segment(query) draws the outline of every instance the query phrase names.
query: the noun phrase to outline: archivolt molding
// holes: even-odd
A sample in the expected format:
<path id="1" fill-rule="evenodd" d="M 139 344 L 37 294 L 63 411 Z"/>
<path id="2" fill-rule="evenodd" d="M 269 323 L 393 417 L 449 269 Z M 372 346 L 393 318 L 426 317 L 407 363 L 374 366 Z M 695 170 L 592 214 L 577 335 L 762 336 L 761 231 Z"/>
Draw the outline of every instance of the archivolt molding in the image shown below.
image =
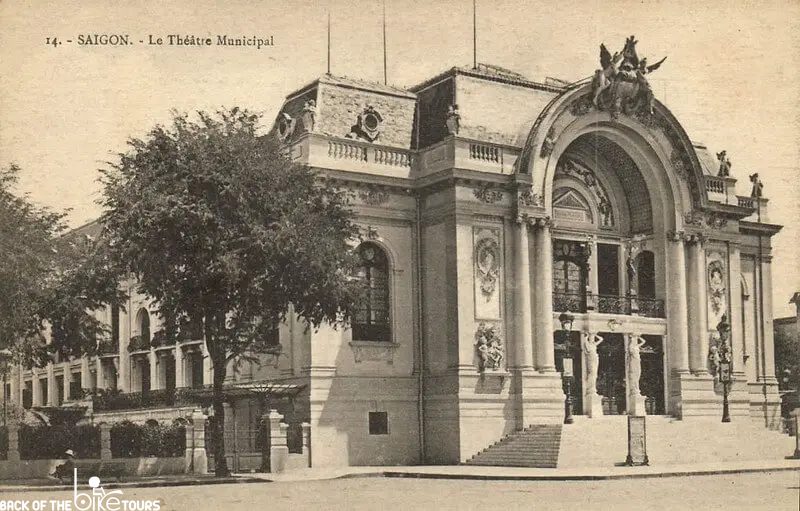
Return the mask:
<path id="1" fill-rule="evenodd" d="M 576 121 L 588 115 L 598 122 L 634 130 L 641 136 L 661 146 L 661 153 L 668 155 L 661 161 L 673 174 L 686 183 L 694 208 L 700 208 L 707 203 L 700 163 L 687 135 L 675 118 L 664 105 L 656 101 L 654 107 L 654 114 L 644 113 L 631 116 L 621 115 L 615 121 L 608 112 L 599 111 L 592 105 L 588 95 L 591 87 L 587 81 L 566 90 L 548 104 L 537 119 L 529 134 L 519 159 L 517 169 L 519 173 L 526 173 L 532 176 L 535 190 L 539 190 L 546 195 L 546 180 L 551 180 L 553 176 L 547 174 L 547 170 L 553 167 L 551 159 L 558 159 L 566 146 L 558 141 L 573 131 Z"/>

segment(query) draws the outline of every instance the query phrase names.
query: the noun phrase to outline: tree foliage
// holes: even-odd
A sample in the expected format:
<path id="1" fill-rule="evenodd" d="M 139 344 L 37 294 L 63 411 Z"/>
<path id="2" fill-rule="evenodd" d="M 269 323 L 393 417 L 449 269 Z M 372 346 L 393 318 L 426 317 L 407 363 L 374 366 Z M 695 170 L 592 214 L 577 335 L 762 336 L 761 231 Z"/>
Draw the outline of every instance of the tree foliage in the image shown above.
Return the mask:
<path id="1" fill-rule="evenodd" d="M 285 157 L 273 136 L 258 136 L 259 115 L 235 108 L 211 115 L 200 111 L 196 120 L 175 112 L 170 126 L 155 126 L 145 138 L 129 140 L 129 150 L 103 172 L 104 195 L 102 225 L 114 261 L 136 278 L 142 292 L 155 299 L 167 336 L 174 336 L 182 323 L 201 320 L 214 371 L 214 409 L 222 425 L 222 386 L 229 361 L 268 350 L 269 334 L 291 309 L 314 327 L 326 322 L 337 324 L 347 321 L 360 289 L 349 276 L 354 259 L 348 243 L 357 236 L 345 192 L 323 185 L 309 168 L 295 164 Z M 217 451 L 217 475 L 227 473 L 224 459 Z M 216 449 L 222 449 L 221 427 L 214 430 Z"/>
<path id="2" fill-rule="evenodd" d="M 101 255 L 104 251 L 93 243 L 77 243 L 74 237 L 63 235 L 66 229 L 65 212 L 55 212 L 33 203 L 28 196 L 16 194 L 14 190 L 20 170 L 16 165 L 0 170 L 0 291 L 0 348 L 9 349 L 15 354 L 17 360 L 29 365 L 44 365 L 49 359 L 49 354 L 58 351 L 65 355 L 92 353 L 99 337 L 105 334 L 104 326 L 93 314 L 116 295 L 115 272 Z M 53 343 L 46 343 L 44 335 L 49 326 Z"/>

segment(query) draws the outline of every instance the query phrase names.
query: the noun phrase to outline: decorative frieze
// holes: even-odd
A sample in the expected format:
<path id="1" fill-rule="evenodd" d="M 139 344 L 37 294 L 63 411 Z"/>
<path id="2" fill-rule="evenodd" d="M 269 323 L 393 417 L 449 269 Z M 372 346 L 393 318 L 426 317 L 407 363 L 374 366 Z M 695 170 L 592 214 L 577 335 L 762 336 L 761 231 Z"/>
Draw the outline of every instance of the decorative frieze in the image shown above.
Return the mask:
<path id="1" fill-rule="evenodd" d="M 688 225 L 704 228 L 720 229 L 727 225 L 728 219 L 719 213 L 696 210 L 692 210 L 685 214 L 684 218 L 684 222 Z"/>
<path id="2" fill-rule="evenodd" d="M 473 195 L 479 200 L 483 202 L 488 204 L 492 204 L 499 201 L 503 199 L 503 192 L 487 184 L 473 190 Z"/>
<path id="3" fill-rule="evenodd" d="M 366 204 L 376 206 L 385 203 L 389 200 L 389 194 L 386 190 L 374 189 L 371 189 L 359 191 L 358 195 L 362 202 Z"/>
<path id="4" fill-rule="evenodd" d="M 544 203 L 544 198 L 540 194 L 533 192 L 530 188 L 523 190 L 518 190 L 517 196 L 518 204 L 519 205 L 530 207 L 543 207 Z"/>

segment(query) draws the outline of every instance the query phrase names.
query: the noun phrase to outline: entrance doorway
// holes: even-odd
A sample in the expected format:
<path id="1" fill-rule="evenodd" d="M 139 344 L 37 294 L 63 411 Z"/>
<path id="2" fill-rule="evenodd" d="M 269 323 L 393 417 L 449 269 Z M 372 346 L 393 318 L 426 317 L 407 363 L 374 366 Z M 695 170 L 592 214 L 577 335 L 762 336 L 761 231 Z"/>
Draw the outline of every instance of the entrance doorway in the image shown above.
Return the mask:
<path id="1" fill-rule="evenodd" d="M 658 336 L 647 335 L 643 336 L 647 342 L 640 351 L 642 370 L 642 374 L 640 382 L 640 392 L 645 398 L 645 407 L 647 414 L 654 415 L 665 415 L 664 368 L 663 345 L 662 338 Z"/>
<path id="2" fill-rule="evenodd" d="M 599 361 L 597 383 L 597 391 L 602 397 L 603 415 L 614 415 L 625 414 L 627 410 L 625 364 L 625 346 L 623 334 L 603 333 L 604 341 L 597 348 Z"/>

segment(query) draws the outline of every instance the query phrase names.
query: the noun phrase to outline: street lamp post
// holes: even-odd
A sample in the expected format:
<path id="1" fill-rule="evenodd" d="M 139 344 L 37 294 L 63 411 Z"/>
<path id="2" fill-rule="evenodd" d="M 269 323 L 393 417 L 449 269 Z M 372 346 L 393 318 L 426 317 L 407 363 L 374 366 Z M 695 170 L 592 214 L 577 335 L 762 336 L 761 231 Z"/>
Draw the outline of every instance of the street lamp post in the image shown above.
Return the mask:
<path id="1" fill-rule="evenodd" d="M 573 367 L 570 347 L 570 334 L 574 320 L 574 316 L 568 310 L 559 315 L 559 320 L 561 324 L 561 330 L 565 336 L 565 348 L 566 354 L 563 359 L 563 370 L 562 375 L 565 385 L 565 411 L 564 424 L 572 424 L 574 421 L 572 414 L 572 408 L 573 402 L 571 392 L 571 386 L 573 374 Z"/>
<path id="2" fill-rule="evenodd" d="M 729 411 L 729 403 L 728 401 L 729 389 L 732 382 L 732 358 L 729 343 L 730 326 L 724 314 L 717 328 L 720 338 L 719 355 L 720 361 L 718 367 L 718 374 L 719 380 L 723 387 L 723 409 L 722 422 L 725 423 L 731 422 Z"/>

